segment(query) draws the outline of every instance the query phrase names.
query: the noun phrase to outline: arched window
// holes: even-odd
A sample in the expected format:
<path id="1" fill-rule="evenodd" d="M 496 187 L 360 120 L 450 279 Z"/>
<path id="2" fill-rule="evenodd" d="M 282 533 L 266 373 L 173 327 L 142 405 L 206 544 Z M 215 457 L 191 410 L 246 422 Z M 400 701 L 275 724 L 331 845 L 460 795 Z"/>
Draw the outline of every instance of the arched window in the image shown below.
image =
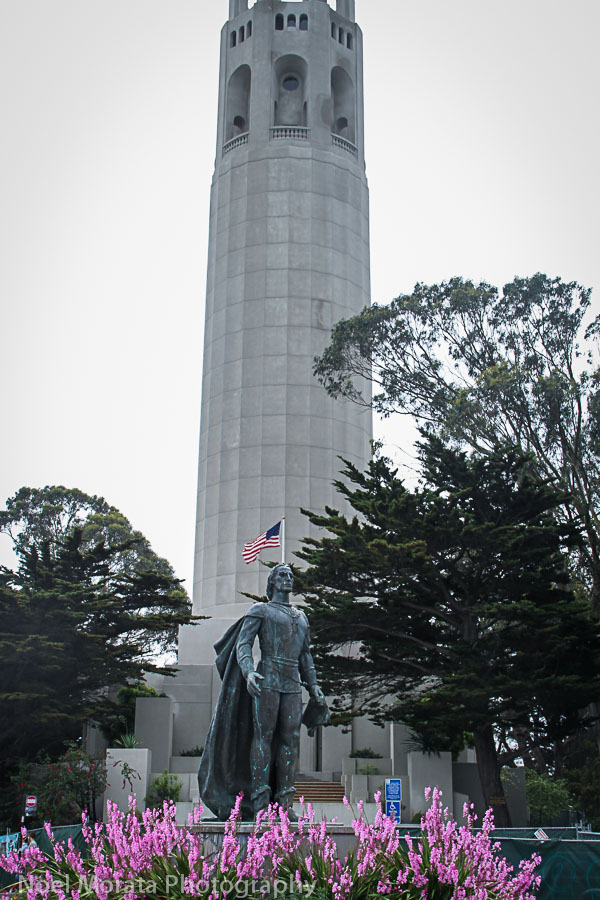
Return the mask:
<path id="1" fill-rule="evenodd" d="M 244 26 L 241 26 L 239 30 L 239 41 L 240 43 L 244 42 L 245 38 L 245 30 Z"/>
<path id="2" fill-rule="evenodd" d="M 304 14 L 300 16 L 299 23 L 299 29 L 302 30 L 307 31 L 308 29 L 308 15 Z"/>
<path id="3" fill-rule="evenodd" d="M 247 24 L 247 36 L 249 39 L 252 35 L 252 21 L 249 21 Z"/>
<path id="4" fill-rule="evenodd" d="M 275 29 L 280 31 L 284 29 L 284 18 L 282 14 L 277 14 L 275 20 Z"/>
<path id="5" fill-rule="evenodd" d="M 332 22 L 331 25 L 331 35 L 335 40 L 336 34 L 336 26 L 335 22 Z"/>
<path id="6" fill-rule="evenodd" d="M 307 127 L 306 118 L 307 114 L 306 99 L 307 64 L 305 60 L 295 55 L 287 55 L 277 59 L 273 68 L 275 97 L 274 117 L 273 126 L 294 126 Z"/>
<path id="7" fill-rule="evenodd" d="M 353 38 L 352 36 L 349 32 L 347 35 L 347 48 L 351 50 L 353 49 Z"/>
<path id="8" fill-rule="evenodd" d="M 236 46 L 236 33 L 235 31 L 231 33 L 230 40 L 230 45 L 232 48 Z"/>
<path id="9" fill-rule="evenodd" d="M 248 132 L 250 127 L 251 70 L 248 65 L 243 65 L 232 74 L 227 87 L 226 114 L 224 140 L 228 141 L 237 136 Z"/>
<path id="10" fill-rule="evenodd" d="M 344 43 L 344 32 L 342 28 L 339 28 L 338 37 L 339 43 L 342 44 Z"/>
<path id="11" fill-rule="evenodd" d="M 289 15 L 287 21 L 287 28 L 290 29 L 295 29 L 296 27 L 296 16 L 294 15 Z"/>
<path id="12" fill-rule="evenodd" d="M 336 67 L 332 70 L 331 79 L 332 111 L 331 129 L 333 133 L 345 138 L 352 143 L 356 143 L 356 131 L 355 127 L 356 115 L 356 98 L 354 84 L 347 72 L 340 67 Z"/>

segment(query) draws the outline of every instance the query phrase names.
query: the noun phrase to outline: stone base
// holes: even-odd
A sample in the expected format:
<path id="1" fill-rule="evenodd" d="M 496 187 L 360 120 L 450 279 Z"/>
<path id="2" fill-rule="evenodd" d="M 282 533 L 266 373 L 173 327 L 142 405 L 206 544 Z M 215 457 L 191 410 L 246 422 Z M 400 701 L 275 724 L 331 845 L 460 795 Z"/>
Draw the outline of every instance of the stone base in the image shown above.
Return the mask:
<path id="1" fill-rule="evenodd" d="M 216 821 L 206 820 L 197 825 L 190 828 L 190 832 L 202 834 L 206 855 L 211 856 L 219 852 L 222 846 L 226 823 Z M 326 834 L 334 840 L 340 859 L 345 857 L 356 847 L 356 837 L 351 824 L 335 823 L 329 820 L 326 829 Z M 236 833 L 243 847 L 248 838 L 253 832 L 256 826 L 251 822 L 241 822 L 236 829 Z M 366 819 L 370 822 L 374 821 L 377 810 L 376 804 L 365 804 L 364 814 Z M 403 833 L 420 832 L 420 826 L 401 825 Z M 297 832 L 297 825 L 291 822 L 290 831 Z M 321 817 L 316 809 L 315 821 L 320 821 Z M 294 804 L 294 812 L 300 812 L 299 805 Z M 344 808 L 350 814 L 349 819 L 353 818 L 352 813 Z M 337 804 L 330 804 L 330 806 L 337 806 Z"/>

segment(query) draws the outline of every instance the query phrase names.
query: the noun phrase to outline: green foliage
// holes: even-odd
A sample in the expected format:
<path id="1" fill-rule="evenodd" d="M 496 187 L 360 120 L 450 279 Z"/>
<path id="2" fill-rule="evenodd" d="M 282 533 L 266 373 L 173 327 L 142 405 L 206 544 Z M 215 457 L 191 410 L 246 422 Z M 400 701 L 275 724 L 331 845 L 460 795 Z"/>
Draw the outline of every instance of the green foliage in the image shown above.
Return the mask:
<path id="1" fill-rule="evenodd" d="M 154 779 L 150 786 L 149 792 L 145 799 L 147 806 L 153 808 L 161 808 L 164 801 L 171 801 L 175 803 L 179 800 L 179 796 L 183 785 L 180 779 L 175 776 L 168 773 L 167 769 L 163 769 L 162 774 Z"/>
<path id="2" fill-rule="evenodd" d="M 204 751 L 204 747 L 195 746 L 196 747 L 181 751 L 179 755 L 183 757 L 198 757 L 202 756 Z"/>
<path id="3" fill-rule="evenodd" d="M 135 749 L 140 746 L 140 742 L 134 733 L 129 732 L 124 734 L 120 737 L 115 740 L 114 747 L 120 747 L 126 749 Z"/>
<path id="4" fill-rule="evenodd" d="M 68 825 L 80 821 L 82 812 L 87 811 L 91 821 L 95 821 L 95 809 L 96 801 L 105 790 L 107 782 L 106 766 L 103 758 L 90 755 L 74 744 L 70 744 L 66 752 L 56 759 L 39 764 L 21 764 L 19 774 L 12 779 L 16 792 L 13 821 L 18 821 L 23 810 L 25 795 L 30 794 L 38 794 L 38 806 L 37 819 L 41 822 L 52 822 L 57 825 Z"/>
<path id="5" fill-rule="evenodd" d="M 158 652 L 173 646 L 179 626 L 191 622 L 191 603 L 168 563 L 155 555 L 146 540 L 133 530 L 125 518 L 100 498 L 90 498 L 78 491 L 55 487 L 38 490 L 24 488 L 7 501 L 7 510 L 0 513 L 0 529 L 12 535 L 19 565 L 17 571 L 0 569 L 0 701 L 3 711 L 3 726 L 0 732 L 0 757 L 6 763 L 0 776 L 0 796 L 19 760 L 33 761 L 43 753 L 58 755 L 68 740 L 79 738 L 86 720 L 102 721 L 115 714 L 115 705 L 108 700 L 107 689 L 140 680 L 146 671 L 173 673 L 154 661 Z"/>
<path id="6" fill-rule="evenodd" d="M 561 812 L 568 809 L 570 805 L 569 791 L 565 780 L 558 778 L 554 778 L 544 773 L 539 773 L 533 770 L 527 769 L 525 774 L 526 798 L 529 808 L 530 826 L 548 826 L 555 817 Z"/>
<path id="7" fill-rule="evenodd" d="M 0 512 L 0 531 L 11 536 L 16 554 L 23 559 L 45 544 L 51 557 L 59 553 L 64 538 L 78 528 L 81 533 L 81 549 L 83 553 L 90 552 L 100 544 L 119 552 L 107 555 L 107 577 L 133 576 L 145 571 L 158 571 L 173 578 L 174 573 L 169 563 L 155 553 L 142 533 L 133 529 L 126 517 L 100 497 L 87 495 L 78 489 L 68 489 L 62 486 L 47 486 L 40 489 L 24 487 L 6 501 L 6 510 Z"/>
<path id="8" fill-rule="evenodd" d="M 364 748 L 360 749 L 350 752 L 349 756 L 351 758 L 382 759 L 381 754 L 377 753 L 369 747 Z"/>
<path id="9" fill-rule="evenodd" d="M 426 751 L 461 750 L 465 733 L 472 733 L 485 797 L 502 796 L 499 768 L 536 747 L 551 756 L 555 745 L 587 724 L 579 712 L 600 693 L 600 630 L 588 604 L 570 589 L 564 554 L 579 538 L 574 527 L 557 523 L 553 514 L 564 498 L 549 484 L 539 482 L 531 469 L 531 457 L 509 448 L 482 458 L 451 450 L 433 438 L 419 447 L 423 476 L 421 487 L 409 492 L 386 460 L 377 457 L 363 474 L 347 462 L 338 490 L 358 514 L 349 520 L 331 508 L 323 516 L 308 514 L 312 524 L 329 532 L 321 539 L 307 539 L 300 556 L 310 568 L 297 572 L 297 587 L 307 600 L 315 658 L 326 690 L 337 698 L 333 711 L 407 723 Z M 493 736 L 501 735 L 504 744 L 499 757 Z"/>
<path id="10" fill-rule="evenodd" d="M 578 768 L 568 769 L 565 773 L 565 778 L 574 807 L 583 814 L 584 818 L 594 831 L 600 832 L 600 756 L 596 745 L 595 752 L 590 753 Z"/>
<path id="11" fill-rule="evenodd" d="M 571 564 L 592 600 L 600 604 L 600 370 L 595 349 L 600 332 L 600 317 L 584 328 L 590 309 L 590 290 L 539 273 L 530 278 L 516 278 L 500 291 L 495 286 L 454 278 L 440 285 L 416 285 L 411 295 L 402 295 L 387 306 L 375 305 L 335 326 L 330 344 L 315 365 L 315 373 L 332 396 L 342 396 L 370 406 L 370 395 L 359 388 L 366 381 L 373 383 L 373 407 L 384 416 L 396 413 L 412 416 L 425 431 L 481 453 L 492 453 L 501 445 L 512 445 L 534 454 L 532 464 L 541 478 L 552 477 L 563 490 L 562 513 L 567 520 L 581 519 L 585 540 L 571 555 Z"/>

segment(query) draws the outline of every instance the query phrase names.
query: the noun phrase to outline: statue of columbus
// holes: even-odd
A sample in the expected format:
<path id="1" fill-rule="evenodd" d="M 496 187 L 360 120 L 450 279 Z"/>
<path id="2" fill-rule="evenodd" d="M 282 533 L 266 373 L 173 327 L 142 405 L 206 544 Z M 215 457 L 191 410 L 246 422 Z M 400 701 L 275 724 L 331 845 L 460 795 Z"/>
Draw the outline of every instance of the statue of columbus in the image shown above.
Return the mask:
<path id="1" fill-rule="evenodd" d="M 242 619 L 235 623 L 215 645 L 217 669 L 222 679 L 222 687 L 209 730 L 198 778 L 202 802 L 221 820 L 227 819 L 239 793 L 243 793 L 242 816 L 251 819 L 272 801 L 289 810 L 293 802 L 301 722 L 311 729 L 329 723 L 329 713 L 324 695 L 319 687 L 310 648 L 309 623 L 303 611 L 291 605 L 290 596 L 293 589 L 293 575 L 290 566 L 283 564 L 274 567 L 269 576 L 266 589 L 268 603 L 255 603 Z M 255 671 L 252 650 L 257 637 L 262 657 Z M 311 701 L 302 715 L 302 685 L 308 689 Z"/>

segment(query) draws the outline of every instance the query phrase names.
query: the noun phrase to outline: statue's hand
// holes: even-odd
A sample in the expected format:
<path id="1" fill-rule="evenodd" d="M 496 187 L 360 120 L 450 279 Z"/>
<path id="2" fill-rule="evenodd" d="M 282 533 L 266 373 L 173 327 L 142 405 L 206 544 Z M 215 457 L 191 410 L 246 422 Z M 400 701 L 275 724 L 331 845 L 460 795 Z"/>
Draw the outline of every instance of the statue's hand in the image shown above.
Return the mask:
<path id="1" fill-rule="evenodd" d="M 325 704 L 326 700 L 324 693 L 318 685 L 314 685 L 313 687 L 309 689 L 310 696 L 319 704 Z"/>
<path id="2" fill-rule="evenodd" d="M 260 696 L 261 692 L 261 687 L 260 682 L 265 677 L 252 670 L 249 674 L 247 678 L 247 687 L 249 692 L 252 696 L 256 697 Z"/>

